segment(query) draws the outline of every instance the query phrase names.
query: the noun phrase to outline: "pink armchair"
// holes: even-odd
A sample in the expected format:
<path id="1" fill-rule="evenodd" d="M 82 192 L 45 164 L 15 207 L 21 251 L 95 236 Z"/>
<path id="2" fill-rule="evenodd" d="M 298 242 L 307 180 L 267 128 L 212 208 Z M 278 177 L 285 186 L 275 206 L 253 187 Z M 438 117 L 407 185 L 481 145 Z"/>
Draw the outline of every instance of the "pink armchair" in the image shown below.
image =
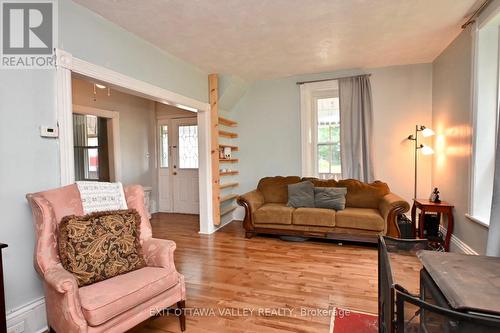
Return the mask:
<path id="1" fill-rule="evenodd" d="M 158 315 L 163 310 L 177 303 L 177 307 L 181 309 L 179 318 L 181 330 L 185 330 L 184 308 L 185 304 L 185 290 L 184 277 L 176 271 L 174 263 L 174 251 L 177 245 L 172 241 L 152 238 L 151 226 L 144 206 L 144 193 L 142 187 L 137 185 L 124 187 L 128 207 L 136 209 L 141 217 L 140 236 L 147 267 L 90 285 L 79 288 L 73 275 L 64 269 L 59 260 L 56 233 L 57 226 L 63 217 L 71 214 L 84 215 L 77 185 L 70 185 L 61 188 L 27 195 L 33 214 L 36 231 L 36 243 L 34 257 L 34 267 L 43 279 L 49 330 L 61 333 L 123 332 L 135 326 L 150 317 Z"/>

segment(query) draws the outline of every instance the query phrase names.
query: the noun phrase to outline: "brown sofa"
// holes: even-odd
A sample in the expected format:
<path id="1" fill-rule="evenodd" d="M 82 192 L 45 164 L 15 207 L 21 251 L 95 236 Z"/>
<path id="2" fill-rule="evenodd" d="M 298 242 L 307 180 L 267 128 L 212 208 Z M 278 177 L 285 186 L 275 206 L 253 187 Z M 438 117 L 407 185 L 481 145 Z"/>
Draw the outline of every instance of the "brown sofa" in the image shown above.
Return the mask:
<path id="1" fill-rule="evenodd" d="M 333 180 L 322 180 L 314 178 L 301 178 L 296 176 L 278 177 L 267 177 L 260 180 L 256 189 L 238 197 L 238 203 L 245 208 L 246 213 L 243 225 L 246 231 L 246 237 L 249 238 L 258 233 L 285 235 L 298 235 L 313 237 L 371 242 L 376 242 L 378 234 L 399 237 L 400 233 L 396 221 L 397 215 L 409 211 L 409 203 L 391 192 L 387 184 L 379 181 L 370 184 L 351 179 L 337 181 Z M 340 211 L 318 208 L 293 208 L 287 206 L 288 194 L 288 185 L 309 180 L 317 187 L 347 187 L 346 208 Z"/>

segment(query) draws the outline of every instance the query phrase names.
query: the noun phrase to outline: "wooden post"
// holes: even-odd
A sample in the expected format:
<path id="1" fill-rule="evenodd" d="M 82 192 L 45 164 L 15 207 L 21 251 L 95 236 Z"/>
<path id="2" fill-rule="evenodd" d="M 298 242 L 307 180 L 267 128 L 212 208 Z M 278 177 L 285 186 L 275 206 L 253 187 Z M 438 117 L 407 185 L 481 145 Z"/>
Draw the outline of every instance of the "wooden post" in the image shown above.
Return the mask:
<path id="1" fill-rule="evenodd" d="M 219 144 L 218 135 L 219 131 L 218 118 L 218 78 L 217 74 L 210 74 L 208 78 L 209 82 L 209 98 L 211 117 L 211 158 L 212 180 L 212 199 L 213 219 L 214 225 L 219 225 L 221 221 L 220 208 L 220 190 L 219 186 L 220 182 L 219 165 Z"/>

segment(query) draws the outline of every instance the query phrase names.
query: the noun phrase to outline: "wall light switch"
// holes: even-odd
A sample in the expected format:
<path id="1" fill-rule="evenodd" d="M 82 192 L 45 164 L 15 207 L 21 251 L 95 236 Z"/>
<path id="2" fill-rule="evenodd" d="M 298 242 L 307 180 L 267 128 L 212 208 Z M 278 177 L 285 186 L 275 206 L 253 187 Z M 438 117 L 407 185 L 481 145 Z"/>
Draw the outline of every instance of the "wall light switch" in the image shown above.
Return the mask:
<path id="1" fill-rule="evenodd" d="M 40 136 L 46 138 L 58 138 L 58 127 L 40 126 Z"/>

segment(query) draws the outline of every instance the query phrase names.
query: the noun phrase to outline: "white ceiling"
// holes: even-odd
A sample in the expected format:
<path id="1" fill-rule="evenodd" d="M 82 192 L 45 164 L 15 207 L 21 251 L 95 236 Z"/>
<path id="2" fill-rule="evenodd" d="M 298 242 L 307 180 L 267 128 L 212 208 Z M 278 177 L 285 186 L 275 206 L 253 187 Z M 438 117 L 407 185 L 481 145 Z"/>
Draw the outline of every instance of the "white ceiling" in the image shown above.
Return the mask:
<path id="1" fill-rule="evenodd" d="M 431 62 L 453 39 L 459 32 L 465 16 L 475 8 L 476 0 L 146 0 L 75 0 L 80 4 L 168 52 L 209 72 L 236 75 L 248 80 L 280 77 L 345 69 Z"/>

